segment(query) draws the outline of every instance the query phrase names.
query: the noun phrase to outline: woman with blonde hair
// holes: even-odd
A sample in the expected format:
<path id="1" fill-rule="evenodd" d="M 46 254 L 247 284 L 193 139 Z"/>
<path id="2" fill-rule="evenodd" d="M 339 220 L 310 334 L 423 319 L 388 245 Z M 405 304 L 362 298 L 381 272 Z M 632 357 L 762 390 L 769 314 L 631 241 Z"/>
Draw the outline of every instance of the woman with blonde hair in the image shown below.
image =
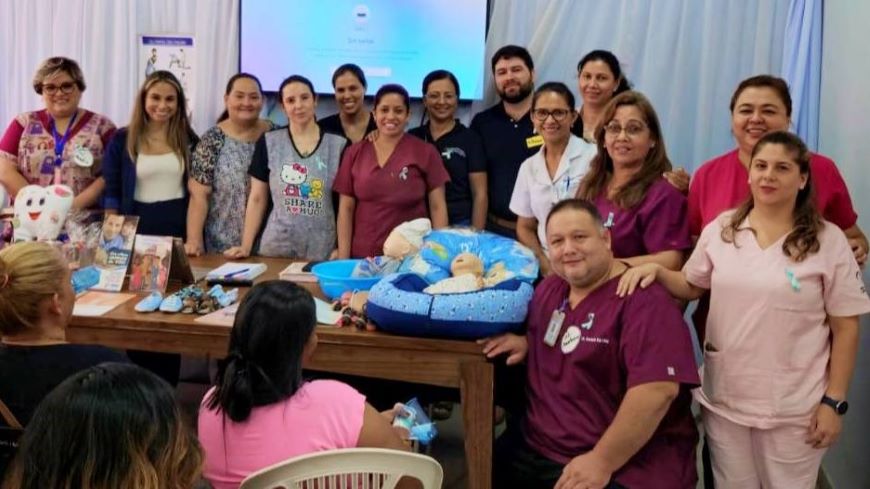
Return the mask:
<path id="1" fill-rule="evenodd" d="M 64 331 L 70 319 L 75 298 L 70 279 L 70 270 L 60 253 L 50 244 L 39 242 L 27 242 L 12 245 L 0 251 L 0 365 L 0 398 L 22 426 L 27 424 L 36 406 L 48 392 L 73 373 L 99 363 L 109 361 L 126 361 L 125 356 L 104 347 L 66 344 Z"/>
<path id="2" fill-rule="evenodd" d="M 104 175 L 106 182 L 104 201 L 105 212 L 139 216 L 137 234 L 171 236 L 185 239 L 188 201 L 187 178 L 193 148 L 198 140 L 189 123 L 186 100 L 181 84 L 171 72 L 160 70 L 148 76 L 138 93 L 129 125 L 119 130 L 110 143 L 104 159 Z M 151 352 L 130 351 L 129 355 L 133 361 L 156 373 L 173 385 L 177 384 L 180 365 L 180 355 Z"/>
<path id="3" fill-rule="evenodd" d="M 184 423 L 171 386 L 153 374 L 136 366 L 113 363 L 104 363 L 75 374 L 53 390 L 40 405 L 21 440 L 19 452 L 13 464 L 5 488 L 10 489 L 64 488 L 111 489 L 190 489 L 199 481 L 202 465 L 202 451 L 191 429 Z"/>
<path id="4" fill-rule="evenodd" d="M 107 214 L 116 213 L 139 216 L 138 234 L 185 237 L 188 198 L 186 184 L 192 149 L 198 140 L 190 125 L 185 97 L 181 84 L 170 71 L 156 71 L 146 79 L 138 93 L 129 125 L 119 130 L 110 143 L 106 151 L 103 170 L 106 183 L 104 206 Z"/>

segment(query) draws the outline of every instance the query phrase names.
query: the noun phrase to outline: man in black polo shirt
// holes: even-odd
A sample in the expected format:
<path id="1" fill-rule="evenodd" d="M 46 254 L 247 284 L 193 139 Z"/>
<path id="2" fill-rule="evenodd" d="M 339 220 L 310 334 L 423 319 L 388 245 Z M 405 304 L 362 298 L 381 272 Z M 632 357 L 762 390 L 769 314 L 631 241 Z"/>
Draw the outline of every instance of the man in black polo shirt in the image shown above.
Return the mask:
<path id="1" fill-rule="evenodd" d="M 474 116 L 470 127 L 480 135 L 485 153 L 488 176 L 489 213 L 487 221 L 487 230 L 516 239 L 516 215 L 510 211 L 509 204 L 519 169 L 523 161 L 538 151 L 543 143 L 542 138 L 534 133 L 530 112 L 534 82 L 534 65 L 530 54 L 524 47 L 508 45 L 499 49 L 492 58 L 491 64 L 495 85 L 502 102 Z"/>

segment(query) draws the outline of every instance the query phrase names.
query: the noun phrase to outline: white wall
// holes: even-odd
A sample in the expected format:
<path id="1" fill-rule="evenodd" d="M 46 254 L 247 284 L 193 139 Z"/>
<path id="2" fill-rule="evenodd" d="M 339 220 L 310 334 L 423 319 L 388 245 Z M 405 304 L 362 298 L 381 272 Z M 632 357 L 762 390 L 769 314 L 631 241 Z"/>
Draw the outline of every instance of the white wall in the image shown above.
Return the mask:
<path id="1" fill-rule="evenodd" d="M 819 151 L 835 159 L 847 183 L 859 217 L 859 224 L 866 234 L 870 229 L 870 174 L 867 163 L 870 159 L 870 95 L 870 28 L 870 1 L 829 0 L 825 2 L 824 20 L 823 65 Z M 862 321 L 860 349 L 854 377 L 849 393 L 850 411 L 845 417 L 844 428 L 840 441 L 828 452 L 823 465 L 836 489 L 870 489 L 870 328 L 870 317 L 865 316 Z M 865 268 L 865 284 L 870 278 L 870 268 Z"/>

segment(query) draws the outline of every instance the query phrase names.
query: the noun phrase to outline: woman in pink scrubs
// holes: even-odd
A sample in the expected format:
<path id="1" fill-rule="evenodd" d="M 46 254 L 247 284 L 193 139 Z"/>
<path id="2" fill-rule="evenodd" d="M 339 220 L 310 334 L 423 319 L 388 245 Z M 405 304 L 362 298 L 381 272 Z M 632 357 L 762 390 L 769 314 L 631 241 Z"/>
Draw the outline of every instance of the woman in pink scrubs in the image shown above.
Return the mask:
<path id="1" fill-rule="evenodd" d="M 377 256 L 383 254 L 383 244 L 392 229 L 403 222 L 419 218 L 430 218 L 433 228 L 445 227 L 448 223 L 445 189 L 449 176 L 440 155 L 433 145 L 404 132 L 410 113 L 410 101 L 407 91 L 399 85 L 389 84 L 379 89 L 375 97 L 374 111 L 378 134 L 374 141 L 364 140 L 349 146 L 344 155 L 333 188 L 340 196 L 337 224 L 338 258 Z"/>
<path id="2" fill-rule="evenodd" d="M 725 212 L 703 229 L 694 252 L 680 273 L 650 263 L 627 271 L 617 291 L 621 295 L 632 292 L 637 284 L 644 287 L 657 278 L 676 297 L 692 300 L 708 290 L 712 291 L 707 337 L 703 344 L 702 387 L 694 393 L 700 402 L 717 488 L 752 488 L 765 487 L 814 488 L 819 467 L 826 449 L 837 440 L 848 405 L 845 400 L 855 363 L 858 340 L 858 316 L 870 312 L 870 306 L 859 268 L 843 231 L 823 218 L 814 206 L 811 155 L 797 136 L 784 132 L 771 132 L 760 139 L 751 152 L 749 171 L 750 196 L 737 210 Z"/>

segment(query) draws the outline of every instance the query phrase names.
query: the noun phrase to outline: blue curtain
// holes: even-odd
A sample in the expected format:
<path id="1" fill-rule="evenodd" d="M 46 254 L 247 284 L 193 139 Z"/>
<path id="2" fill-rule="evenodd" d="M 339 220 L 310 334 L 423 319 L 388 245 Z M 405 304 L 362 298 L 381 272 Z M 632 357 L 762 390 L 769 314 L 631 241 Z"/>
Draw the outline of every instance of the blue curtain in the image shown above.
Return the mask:
<path id="1" fill-rule="evenodd" d="M 814 150 L 818 149 L 822 50 L 823 0 L 791 0 L 787 17 L 782 59 L 782 76 L 789 82 L 793 103 L 792 122 L 796 133 L 804 140 L 810 149 Z"/>

